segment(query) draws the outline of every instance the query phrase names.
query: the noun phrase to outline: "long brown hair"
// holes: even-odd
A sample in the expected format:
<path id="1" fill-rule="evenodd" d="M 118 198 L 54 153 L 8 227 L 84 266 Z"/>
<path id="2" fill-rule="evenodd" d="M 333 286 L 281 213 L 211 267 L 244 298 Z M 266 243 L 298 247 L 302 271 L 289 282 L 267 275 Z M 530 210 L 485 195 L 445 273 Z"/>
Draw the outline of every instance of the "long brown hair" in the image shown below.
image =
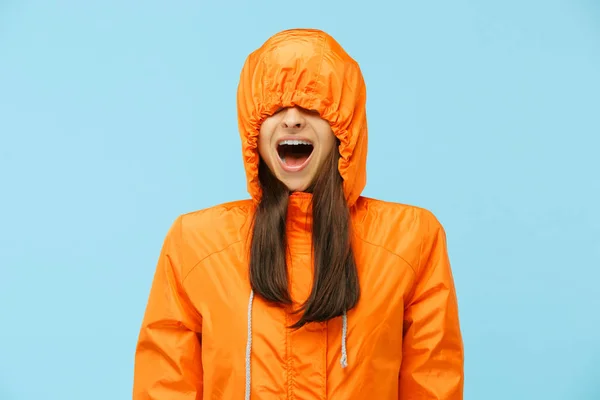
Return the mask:
<path id="1" fill-rule="evenodd" d="M 292 328 L 299 328 L 310 322 L 322 322 L 341 315 L 355 306 L 360 296 L 360 290 L 355 260 L 351 245 L 350 214 L 343 191 L 342 178 L 337 168 L 339 157 L 338 146 L 334 147 L 311 187 L 313 220 L 312 229 L 312 246 L 314 257 L 314 276 L 312 290 L 307 300 L 296 312 L 304 311 L 300 319 Z M 293 304 L 288 288 L 288 278 L 286 260 L 287 245 L 286 236 L 286 222 L 289 192 L 286 186 L 276 178 L 262 160 L 259 164 L 259 179 L 262 191 L 262 196 L 254 217 L 253 233 L 250 254 L 250 282 L 254 292 L 269 302 L 282 306 Z"/>

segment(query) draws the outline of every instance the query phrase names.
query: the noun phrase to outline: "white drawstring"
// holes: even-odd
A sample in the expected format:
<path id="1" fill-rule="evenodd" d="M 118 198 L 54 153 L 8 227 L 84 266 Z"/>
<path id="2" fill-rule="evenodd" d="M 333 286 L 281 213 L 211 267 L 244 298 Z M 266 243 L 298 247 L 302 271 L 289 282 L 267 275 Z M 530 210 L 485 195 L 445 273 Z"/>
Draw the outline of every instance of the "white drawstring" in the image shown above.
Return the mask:
<path id="1" fill-rule="evenodd" d="M 342 341 L 341 345 L 342 349 L 341 350 L 342 355 L 340 361 L 342 368 L 346 368 L 348 366 L 347 357 L 347 343 L 346 345 L 347 339 L 347 315 L 345 310 L 342 317 Z"/>
<path id="2" fill-rule="evenodd" d="M 252 337 L 252 311 L 254 294 L 253 290 L 251 290 L 248 307 L 247 323 L 248 327 L 247 334 L 247 341 L 245 361 L 245 400 L 250 400 L 251 378 L 251 359 Z"/>
<path id="3" fill-rule="evenodd" d="M 245 360 L 245 400 L 250 400 L 251 384 L 251 362 L 252 340 L 252 314 L 254 293 L 251 289 L 248 305 L 247 323 L 248 327 L 247 330 L 247 340 Z M 346 368 L 348 366 L 347 347 L 347 333 L 348 327 L 347 318 L 347 314 L 344 310 L 342 317 L 341 357 L 340 361 L 342 368 Z"/>

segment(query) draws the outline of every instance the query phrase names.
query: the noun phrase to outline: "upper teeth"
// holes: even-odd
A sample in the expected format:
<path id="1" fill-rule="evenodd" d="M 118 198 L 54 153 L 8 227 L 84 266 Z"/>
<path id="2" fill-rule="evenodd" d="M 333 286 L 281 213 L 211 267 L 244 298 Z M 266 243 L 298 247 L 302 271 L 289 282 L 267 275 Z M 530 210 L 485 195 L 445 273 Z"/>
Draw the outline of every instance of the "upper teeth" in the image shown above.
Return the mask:
<path id="1" fill-rule="evenodd" d="M 279 143 L 282 145 L 311 145 L 311 143 L 307 141 L 303 140 L 284 140 Z"/>

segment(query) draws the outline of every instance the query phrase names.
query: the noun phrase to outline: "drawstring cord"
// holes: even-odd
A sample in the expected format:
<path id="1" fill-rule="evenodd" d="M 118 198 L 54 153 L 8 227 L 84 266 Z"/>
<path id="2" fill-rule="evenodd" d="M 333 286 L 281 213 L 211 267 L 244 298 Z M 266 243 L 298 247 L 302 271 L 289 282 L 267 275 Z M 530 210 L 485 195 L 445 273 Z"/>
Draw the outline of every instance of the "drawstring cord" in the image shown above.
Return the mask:
<path id="1" fill-rule="evenodd" d="M 342 355 L 340 361 L 342 368 L 346 368 L 348 366 L 347 357 L 347 314 L 345 310 L 342 317 L 342 334 L 341 351 Z"/>
<path id="2" fill-rule="evenodd" d="M 251 384 L 251 361 L 252 339 L 252 314 L 254 295 L 254 291 L 251 289 L 248 305 L 247 323 L 248 327 L 247 332 L 247 340 L 245 360 L 245 400 L 250 400 Z M 342 368 L 346 368 L 348 366 L 347 347 L 347 329 L 348 331 L 347 314 L 345 310 L 342 316 L 342 323 L 341 356 L 340 363 Z"/>
<path id="3" fill-rule="evenodd" d="M 252 337 L 252 311 L 254 295 L 253 289 L 250 294 L 248 309 L 247 322 L 248 320 L 247 342 L 245 360 L 245 400 L 250 400 L 251 376 L 251 359 Z"/>

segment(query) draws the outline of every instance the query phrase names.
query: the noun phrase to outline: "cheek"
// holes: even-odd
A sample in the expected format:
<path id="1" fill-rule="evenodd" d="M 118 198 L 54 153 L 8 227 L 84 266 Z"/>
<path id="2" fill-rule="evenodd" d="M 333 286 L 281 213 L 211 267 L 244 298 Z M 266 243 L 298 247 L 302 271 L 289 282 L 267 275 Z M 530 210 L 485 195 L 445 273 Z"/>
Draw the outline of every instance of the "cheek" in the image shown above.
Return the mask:
<path id="1" fill-rule="evenodd" d="M 259 133 L 258 142 L 258 148 L 259 154 L 263 159 L 266 158 L 270 145 L 270 139 L 271 135 L 268 134 L 268 132 L 263 125 Z"/>
<path id="2" fill-rule="evenodd" d="M 329 132 L 328 135 L 323 138 L 323 139 L 325 154 L 329 154 L 332 150 L 335 145 L 336 141 L 336 137 L 334 136 L 333 132 Z"/>
<path id="3" fill-rule="evenodd" d="M 258 151 L 260 156 L 264 159 L 266 155 L 266 150 L 268 147 L 266 143 L 265 144 L 265 140 L 263 137 L 259 136 L 258 141 Z"/>
<path id="4" fill-rule="evenodd" d="M 336 138 L 331 128 L 330 124 L 326 121 L 320 118 L 318 118 L 312 123 L 316 133 L 323 152 L 325 155 L 330 153 L 336 142 Z"/>

